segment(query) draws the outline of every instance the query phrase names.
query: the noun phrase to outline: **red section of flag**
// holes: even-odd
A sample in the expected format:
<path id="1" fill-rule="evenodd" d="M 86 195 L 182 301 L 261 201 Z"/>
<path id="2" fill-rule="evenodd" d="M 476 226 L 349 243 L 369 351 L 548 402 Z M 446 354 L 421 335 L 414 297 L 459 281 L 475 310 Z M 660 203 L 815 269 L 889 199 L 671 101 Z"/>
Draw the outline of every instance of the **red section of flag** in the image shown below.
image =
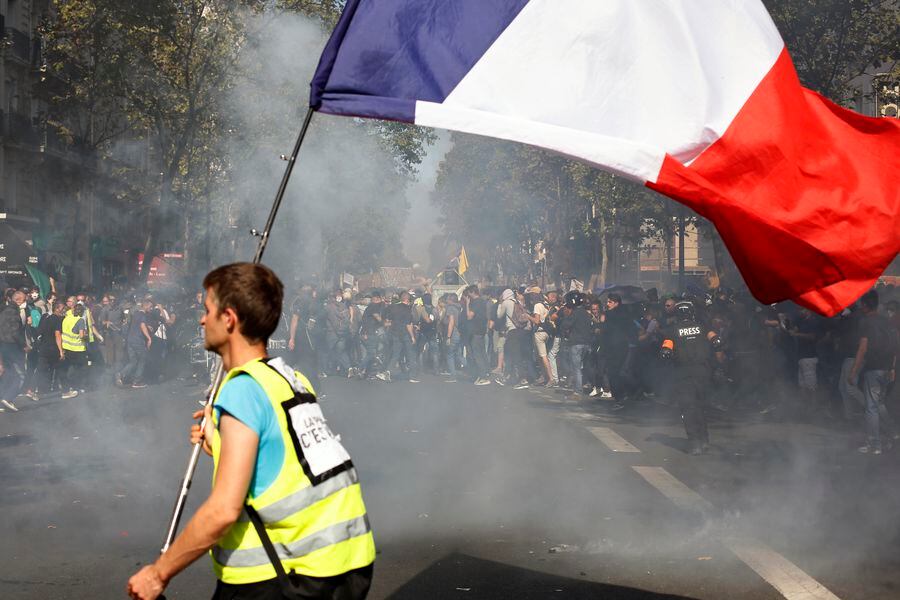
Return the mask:
<path id="1" fill-rule="evenodd" d="M 667 156 L 657 182 L 648 186 L 680 201 L 714 223 L 753 294 L 764 304 L 789 299 L 826 315 L 834 315 L 867 291 L 900 250 L 900 120 L 865 117 L 843 108 L 802 87 L 786 49 L 723 135 L 688 167 Z"/>

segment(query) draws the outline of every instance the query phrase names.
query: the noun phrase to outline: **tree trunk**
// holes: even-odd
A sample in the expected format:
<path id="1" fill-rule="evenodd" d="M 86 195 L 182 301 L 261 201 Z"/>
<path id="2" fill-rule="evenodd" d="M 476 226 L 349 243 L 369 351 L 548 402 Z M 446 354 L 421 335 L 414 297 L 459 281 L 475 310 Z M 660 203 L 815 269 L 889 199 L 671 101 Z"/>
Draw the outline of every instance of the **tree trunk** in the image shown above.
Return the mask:
<path id="1" fill-rule="evenodd" d="M 607 282 L 609 261 L 608 234 L 604 217 L 601 215 L 599 219 L 600 252 L 601 256 L 600 272 L 598 279 L 598 287 L 602 288 L 606 286 Z"/>

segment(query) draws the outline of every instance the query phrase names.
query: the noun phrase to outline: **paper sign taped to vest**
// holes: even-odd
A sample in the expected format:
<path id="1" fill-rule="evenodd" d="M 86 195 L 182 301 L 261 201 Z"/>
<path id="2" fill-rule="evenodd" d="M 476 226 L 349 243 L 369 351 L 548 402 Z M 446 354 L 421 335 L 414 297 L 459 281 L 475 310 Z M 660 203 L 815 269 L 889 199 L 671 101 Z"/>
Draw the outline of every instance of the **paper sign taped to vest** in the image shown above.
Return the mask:
<path id="1" fill-rule="evenodd" d="M 294 439 L 299 458 L 304 459 L 308 468 L 310 478 L 314 483 L 323 476 L 342 467 L 351 460 L 349 455 L 329 427 L 319 405 L 315 402 L 302 402 L 287 409 L 289 420 L 288 426 Z"/>

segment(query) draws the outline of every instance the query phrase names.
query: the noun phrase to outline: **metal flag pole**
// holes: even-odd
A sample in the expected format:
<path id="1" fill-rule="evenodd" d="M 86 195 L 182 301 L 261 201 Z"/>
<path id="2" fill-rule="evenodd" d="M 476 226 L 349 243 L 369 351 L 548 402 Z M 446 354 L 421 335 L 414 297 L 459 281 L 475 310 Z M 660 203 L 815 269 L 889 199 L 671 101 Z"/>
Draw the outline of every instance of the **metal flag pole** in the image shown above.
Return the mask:
<path id="1" fill-rule="evenodd" d="M 256 264 L 260 263 L 268 242 L 269 236 L 283 198 L 301 147 L 315 111 L 310 107 L 306 114 L 291 155 L 287 159 L 287 165 L 272 206 L 264 229 L 261 233 L 253 232 L 260 237 L 256 252 L 252 262 Z M 165 552 L 171 545 L 177 533 L 178 526 L 185 507 L 187 497 L 199 458 L 202 445 L 202 441 L 193 446 L 192 452 L 174 507 L 166 538 L 160 553 Z M 224 376 L 223 362 L 219 361 L 214 379 L 203 407 L 205 408 L 215 396 Z M 201 432 L 206 422 L 205 416 L 200 423 Z"/>

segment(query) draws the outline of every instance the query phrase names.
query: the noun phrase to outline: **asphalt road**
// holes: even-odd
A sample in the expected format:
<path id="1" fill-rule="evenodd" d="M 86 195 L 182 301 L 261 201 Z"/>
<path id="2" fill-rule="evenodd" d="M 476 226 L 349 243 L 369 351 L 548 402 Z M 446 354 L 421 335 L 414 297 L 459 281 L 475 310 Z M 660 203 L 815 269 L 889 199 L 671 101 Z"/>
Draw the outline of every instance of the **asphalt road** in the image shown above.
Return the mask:
<path id="1" fill-rule="evenodd" d="M 900 539 L 898 451 L 875 457 L 856 454 L 859 433 L 822 426 L 763 422 L 759 419 L 718 419 L 712 426 L 713 453 L 700 457 L 686 456 L 677 411 L 647 400 L 615 414 L 604 401 L 574 402 L 548 391 L 446 384 L 429 377 L 422 384 L 357 382 L 330 378 L 322 383 L 329 395 L 321 402 L 334 430 L 341 434 L 360 472 L 379 551 L 371 598 L 420 599 L 532 598 L 883 599 L 900 597 Z M 122 599 L 128 576 L 158 552 L 189 451 L 186 434 L 201 391 L 177 381 L 141 390 L 107 390 L 69 399 L 19 400 L 20 412 L 0 414 L 0 599 Z M 170 598 L 209 598 L 214 583 L 207 560 L 202 560 L 175 579 L 166 594 Z M 208 490 L 211 460 L 202 460 L 188 506 L 189 514 Z"/>

